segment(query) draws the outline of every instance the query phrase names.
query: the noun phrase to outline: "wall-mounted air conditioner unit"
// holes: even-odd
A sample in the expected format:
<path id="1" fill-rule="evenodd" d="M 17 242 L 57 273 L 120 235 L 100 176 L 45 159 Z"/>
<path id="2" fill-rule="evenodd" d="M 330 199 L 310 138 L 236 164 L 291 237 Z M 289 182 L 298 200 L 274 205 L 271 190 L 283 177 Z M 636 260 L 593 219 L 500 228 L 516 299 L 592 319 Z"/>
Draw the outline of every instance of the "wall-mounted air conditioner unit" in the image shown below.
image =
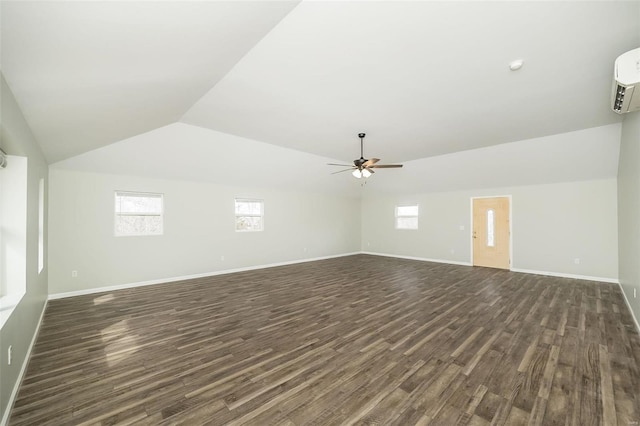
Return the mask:
<path id="1" fill-rule="evenodd" d="M 621 55 L 616 59 L 614 67 L 614 78 L 611 105 L 614 112 L 621 114 L 640 110 L 640 48 L 636 48 Z"/>

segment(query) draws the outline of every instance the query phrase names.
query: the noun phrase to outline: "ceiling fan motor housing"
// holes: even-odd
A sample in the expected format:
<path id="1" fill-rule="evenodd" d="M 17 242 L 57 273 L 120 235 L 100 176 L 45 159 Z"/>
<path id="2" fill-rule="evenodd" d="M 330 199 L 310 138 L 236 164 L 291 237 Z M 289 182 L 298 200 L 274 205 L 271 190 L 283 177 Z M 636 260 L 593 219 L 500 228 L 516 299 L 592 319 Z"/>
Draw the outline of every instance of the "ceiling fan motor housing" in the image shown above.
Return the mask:
<path id="1" fill-rule="evenodd" d="M 365 133 L 359 133 L 358 136 L 360 139 L 361 157 L 353 161 L 354 166 L 349 166 L 346 164 L 339 164 L 327 163 L 330 165 L 348 167 L 347 169 L 336 172 L 332 174 L 348 171 L 352 171 L 355 177 L 359 178 L 363 176 L 368 177 L 374 173 L 374 168 L 399 168 L 403 165 L 381 165 L 376 163 L 380 160 L 378 158 L 366 159 L 364 158 L 363 147 L 363 140 L 365 136 Z"/>
<path id="2" fill-rule="evenodd" d="M 363 140 L 366 135 L 365 133 L 359 133 L 358 136 L 360 138 L 361 146 L 361 157 L 358 159 L 354 160 L 354 164 L 358 169 L 362 169 L 362 165 L 367 161 L 363 156 Z"/>

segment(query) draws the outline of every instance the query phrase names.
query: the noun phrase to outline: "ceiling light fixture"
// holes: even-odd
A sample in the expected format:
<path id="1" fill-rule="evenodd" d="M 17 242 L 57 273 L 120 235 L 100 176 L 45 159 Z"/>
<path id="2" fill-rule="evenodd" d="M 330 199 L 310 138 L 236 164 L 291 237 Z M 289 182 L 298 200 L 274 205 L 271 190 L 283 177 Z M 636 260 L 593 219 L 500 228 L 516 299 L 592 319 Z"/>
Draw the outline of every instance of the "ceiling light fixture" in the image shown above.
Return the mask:
<path id="1" fill-rule="evenodd" d="M 365 133 L 359 133 L 358 136 L 360 139 L 361 154 L 360 158 L 353 161 L 353 165 L 344 164 L 328 163 L 328 165 L 346 167 L 348 168 L 331 174 L 342 173 L 348 171 L 352 171 L 353 176 L 358 179 L 371 177 L 374 172 L 373 168 L 401 168 L 402 164 L 376 164 L 380 160 L 376 158 L 366 159 L 365 160 L 363 152 L 363 140 L 365 136 Z"/>

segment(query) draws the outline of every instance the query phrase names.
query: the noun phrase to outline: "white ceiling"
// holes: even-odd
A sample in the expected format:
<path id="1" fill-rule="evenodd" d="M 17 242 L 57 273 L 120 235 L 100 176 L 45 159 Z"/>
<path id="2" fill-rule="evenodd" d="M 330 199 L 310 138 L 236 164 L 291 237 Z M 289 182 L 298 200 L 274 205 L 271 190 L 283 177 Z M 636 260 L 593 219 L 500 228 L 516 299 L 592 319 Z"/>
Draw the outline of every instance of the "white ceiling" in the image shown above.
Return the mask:
<path id="1" fill-rule="evenodd" d="M 609 107 L 613 62 L 618 55 L 640 45 L 640 2 L 303 2 L 247 54 L 231 72 L 185 114 L 183 121 L 250 138 L 345 160 L 357 158 L 358 145 L 357 132 L 368 132 L 365 152 L 387 161 L 403 161 L 619 122 L 620 118 Z M 508 62 L 518 58 L 525 59 L 525 66 L 518 72 L 509 71 Z"/>
<path id="2" fill-rule="evenodd" d="M 54 162 L 175 122 L 204 94 L 223 78 L 238 61 L 296 5 L 297 1 L 178 2 L 118 1 L 1 1 L 1 51 L 0 64 L 3 73 L 48 161 Z"/>
<path id="3" fill-rule="evenodd" d="M 268 144 L 182 123 L 175 123 L 154 130 L 53 164 L 52 168 L 90 172 L 169 179 L 213 182 L 218 184 L 252 188 L 259 187 L 306 191 L 311 188 L 318 192 L 356 196 L 360 194 L 360 183 L 355 179 L 341 179 L 339 175 L 329 176 L 327 164 L 331 159 Z"/>
<path id="4" fill-rule="evenodd" d="M 183 123 L 175 123 L 53 164 L 53 168 L 112 174 L 170 179 L 213 182 L 218 184 L 252 188 L 258 187 L 321 192 L 351 196 L 382 192 L 398 194 L 403 193 L 419 193 L 540 184 L 616 177 L 617 171 L 621 125 L 616 124 L 421 159 L 406 162 L 401 170 L 379 170 L 369 179 L 354 179 L 349 173 L 329 174 L 342 168 L 326 166 L 331 159 Z"/>
<path id="5" fill-rule="evenodd" d="M 535 185 L 598 179 L 616 178 L 617 174 L 621 126 L 619 123 L 599 127 L 542 137 L 405 162 L 402 172 L 382 171 L 385 175 L 369 181 L 365 189 L 370 192 L 384 192 L 392 194 L 414 194 L 488 188 L 503 188 L 507 186 Z"/>
<path id="6" fill-rule="evenodd" d="M 284 158 L 316 168 L 330 182 L 349 179 L 348 174 L 329 176 L 327 157 L 347 162 L 359 156 L 358 132 L 366 131 L 365 156 L 382 158 L 382 163 L 406 161 L 405 169 L 381 171 L 389 181 L 376 183 L 381 189 L 403 176 L 412 176 L 412 164 L 430 164 L 427 157 L 439 156 L 438 165 L 448 153 L 472 150 L 457 157 L 463 164 L 486 147 L 517 141 L 528 141 L 521 155 L 540 150 L 539 158 L 555 158 L 554 144 L 543 137 L 621 122 L 609 107 L 613 62 L 618 55 L 640 45 L 640 1 L 571 2 L 498 2 L 296 1 L 112 2 L 52 1 L 40 2 L 1 2 L 2 71 L 49 162 L 56 162 L 120 141 L 161 140 L 163 149 L 153 151 L 153 161 L 166 161 L 158 156 L 179 151 L 202 158 L 218 157 L 236 141 L 263 142 L 262 161 L 251 162 L 253 172 L 263 176 L 274 173 Z M 589 165 L 607 148 L 600 143 L 576 143 L 561 144 L 575 157 L 585 156 Z M 587 176 L 579 171 L 569 177 L 551 174 L 559 179 L 577 180 L 597 176 L 599 168 Z M 507 63 L 521 57 L 526 63 L 520 71 L 510 72 Z M 207 170 L 174 172 L 179 175 L 213 173 L 206 180 L 219 179 L 209 166 Z M 513 181 L 529 182 L 517 177 L 526 156 L 514 161 Z M 565 170 L 575 170 L 567 150 Z M 617 153 L 615 142 L 605 158 Z M 271 145 L 295 149 L 290 154 Z M 214 132 L 195 131 L 194 125 Z M 294 165 L 285 169 L 298 174 Z"/>

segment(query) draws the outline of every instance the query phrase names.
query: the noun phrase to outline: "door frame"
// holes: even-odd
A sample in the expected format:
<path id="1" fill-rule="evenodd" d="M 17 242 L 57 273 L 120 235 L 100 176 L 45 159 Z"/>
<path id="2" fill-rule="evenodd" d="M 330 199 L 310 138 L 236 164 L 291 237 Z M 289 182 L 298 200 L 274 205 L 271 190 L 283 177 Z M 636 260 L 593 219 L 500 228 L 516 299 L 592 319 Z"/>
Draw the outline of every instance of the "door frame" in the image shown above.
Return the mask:
<path id="1" fill-rule="evenodd" d="M 513 210 L 512 195 L 501 195 L 479 196 L 474 196 L 470 197 L 470 230 L 469 234 L 470 254 L 470 265 L 474 266 L 473 260 L 474 256 L 473 243 L 473 203 L 475 199 L 498 198 L 508 198 L 509 202 L 509 255 L 510 259 L 509 266 L 509 271 L 512 271 L 514 269 L 513 264 L 514 264 L 513 253 L 513 223 L 512 219 L 513 215 Z"/>

